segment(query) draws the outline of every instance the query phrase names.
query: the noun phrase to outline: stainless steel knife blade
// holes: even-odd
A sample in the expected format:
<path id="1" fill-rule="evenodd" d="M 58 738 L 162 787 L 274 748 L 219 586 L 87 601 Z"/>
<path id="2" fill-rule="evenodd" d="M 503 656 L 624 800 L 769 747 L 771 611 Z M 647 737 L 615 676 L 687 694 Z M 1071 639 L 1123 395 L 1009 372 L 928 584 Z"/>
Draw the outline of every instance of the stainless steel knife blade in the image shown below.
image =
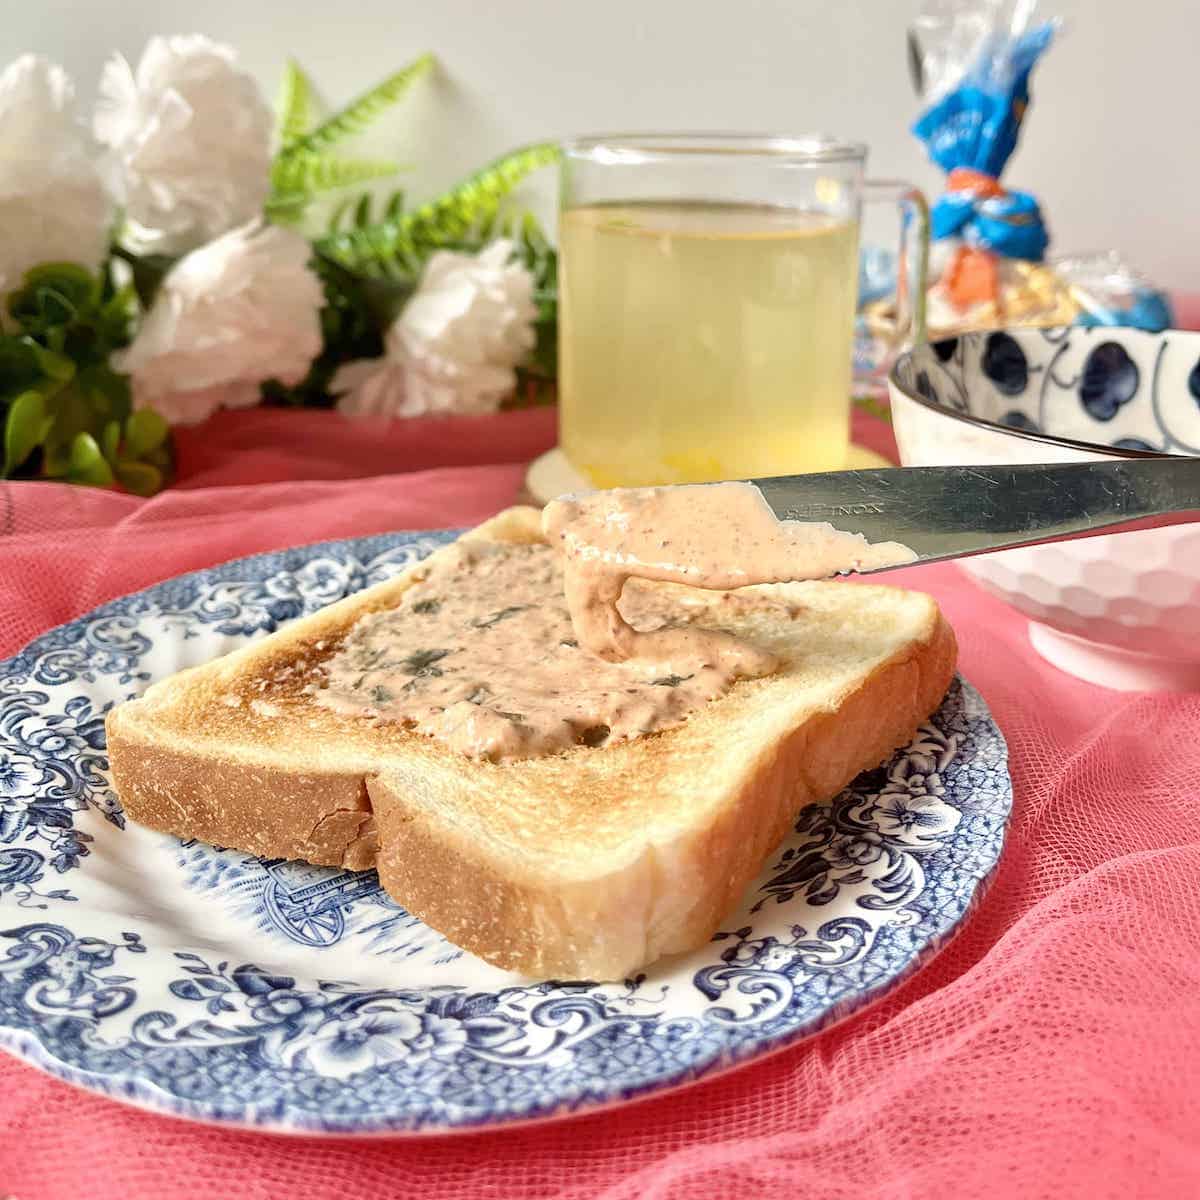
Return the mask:
<path id="1" fill-rule="evenodd" d="M 897 541 L 909 547 L 923 563 L 1105 533 L 1200 521 L 1200 459 L 1183 457 L 1056 464 L 886 468 L 752 479 L 780 520 L 827 521 L 840 530 L 863 534 L 870 542 Z"/>

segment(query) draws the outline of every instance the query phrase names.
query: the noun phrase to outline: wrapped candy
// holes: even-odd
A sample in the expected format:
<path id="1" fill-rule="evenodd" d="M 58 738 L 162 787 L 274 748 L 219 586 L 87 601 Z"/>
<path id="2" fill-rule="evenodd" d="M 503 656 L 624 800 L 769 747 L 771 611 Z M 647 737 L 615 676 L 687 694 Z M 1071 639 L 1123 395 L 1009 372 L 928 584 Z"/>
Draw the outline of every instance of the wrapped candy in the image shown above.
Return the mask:
<path id="1" fill-rule="evenodd" d="M 1043 213 L 1034 195 L 1009 187 L 1001 177 L 1015 149 L 1030 102 L 1030 75 L 1058 34 L 1059 21 L 1036 19 L 1037 0 L 930 0 L 909 35 L 910 68 L 923 106 L 911 129 L 946 176 L 944 189 L 931 206 L 930 289 L 927 298 L 927 326 L 931 339 L 969 329 L 1016 325 L 1052 326 L 1071 323 L 1139 326 L 1154 331 L 1168 326 L 1172 317 L 1165 296 L 1112 252 L 1045 261 L 1050 235 Z M 860 291 L 858 353 L 868 358 L 888 344 L 894 330 L 893 301 L 881 298 L 877 271 L 870 290 Z"/>
<path id="2" fill-rule="evenodd" d="M 1056 258 L 1051 265 L 1058 277 L 1065 282 L 1079 310 L 1075 323 L 1087 326 L 1127 326 L 1155 332 L 1173 325 L 1173 315 L 1168 298 L 1114 251 L 1100 253 Z"/>
<path id="3" fill-rule="evenodd" d="M 1041 315 L 1061 320 L 1069 308 L 1064 289 L 1056 287 L 1052 274 L 1035 269 L 1043 260 L 1050 239 L 1040 207 L 1032 194 L 1007 188 L 999 179 L 1016 147 L 1029 102 L 1029 74 L 1055 38 L 1057 21 L 1033 22 L 1035 4 L 1029 0 L 963 0 L 932 5 L 920 14 L 910 38 L 911 63 L 924 108 L 911 128 L 946 175 L 945 189 L 931 207 L 931 234 L 934 241 L 950 247 L 930 298 L 936 324 L 992 323 Z"/>

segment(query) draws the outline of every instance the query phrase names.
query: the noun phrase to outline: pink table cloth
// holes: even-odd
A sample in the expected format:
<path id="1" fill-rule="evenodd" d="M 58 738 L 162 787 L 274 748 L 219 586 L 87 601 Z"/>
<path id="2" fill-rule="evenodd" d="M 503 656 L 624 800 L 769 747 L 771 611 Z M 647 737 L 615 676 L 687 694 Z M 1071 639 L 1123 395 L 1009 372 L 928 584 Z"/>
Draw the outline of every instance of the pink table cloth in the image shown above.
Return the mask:
<path id="1" fill-rule="evenodd" d="M 808 1198 L 1001 1197 L 1188 1197 L 1200 1189 L 1200 697 L 1114 694 L 1061 675 L 1033 654 L 1023 621 L 948 565 L 906 572 L 895 581 L 934 593 L 960 636 L 962 671 L 980 688 L 1009 741 L 1016 802 L 1009 843 L 993 886 L 958 938 L 926 969 L 871 1009 L 812 1039 L 724 1076 L 640 1103 L 557 1122 L 448 1136 L 349 1142 L 242 1133 L 160 1117 L 81 1092 L 0 1054 L 0 1194 L 27 1200 L 232 1197 L 320 1200 L 396 1197 Z M 192 568 L 275 547 L 386 530 L 472 524 L 513 500 L 527 461 L 553 441 L 553 414 L 543 411 L 441 422 L 353 425 L 332 413 L 228 413 L 180 439 L 180 484 L 152 500 L 34 482 L 0 485 L 0 654 L 109 598 Z M 885 449 L 890 435 L 880 422 L 859 421 L 858 440 Z"/>

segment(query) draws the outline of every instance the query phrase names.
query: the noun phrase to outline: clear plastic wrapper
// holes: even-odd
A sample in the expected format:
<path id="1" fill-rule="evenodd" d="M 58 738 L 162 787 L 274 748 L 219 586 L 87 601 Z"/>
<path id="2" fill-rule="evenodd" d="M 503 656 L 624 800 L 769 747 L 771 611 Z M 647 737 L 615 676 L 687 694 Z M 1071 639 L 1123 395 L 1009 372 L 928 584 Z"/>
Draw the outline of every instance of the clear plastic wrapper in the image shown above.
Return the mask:
<path id="1" fill-rule="evenodd" d="M 1144 276 L 1122 259 L 1118 252 L 1111 250 L 1103 252 L 1059 257 L 1051 261 L 1051 267 L 1065 283 L 1078 308 L 1075 323 L 1088 326 L 1125 326 L 1154 331 L 1172 327 L 1173 315 L 1168 297 Z"/>

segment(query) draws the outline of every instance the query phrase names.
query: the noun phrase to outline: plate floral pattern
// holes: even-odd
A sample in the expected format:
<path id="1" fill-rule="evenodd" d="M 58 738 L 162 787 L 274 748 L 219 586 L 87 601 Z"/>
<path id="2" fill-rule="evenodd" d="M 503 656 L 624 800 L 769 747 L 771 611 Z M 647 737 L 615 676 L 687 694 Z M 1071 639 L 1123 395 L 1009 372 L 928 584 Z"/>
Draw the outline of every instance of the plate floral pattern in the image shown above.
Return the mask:
<path id="1" fill-rule="evenodd" d="M 723 1068 L 817 1031 L 893 986 L 943 943 L 967 913 L 999 859 L 1012 801 L 1004 742 L 977 693 L 961 680 L 911 745 L 828 804 L 808 809 L 725 928 L 697 953 L 663 962 L 620 984 L 530 981 L 499 971 L 452 946 L 385 896 L 374 875 L 259 859 L 127 825 L 108 782 L 102 717 L 108 708 L 176 669 L 198 663 L 402 569 L 453 534 L 387 535 L 262 555 L 181 577 L 112 603 L 42 637 L 0 667 L 0 1045 L 65 1080 L 162 1112 L 244 1126 L 299 1132 L 375 1133 L 438 1130 L 552 1116 L 641 1095 Z"/>

